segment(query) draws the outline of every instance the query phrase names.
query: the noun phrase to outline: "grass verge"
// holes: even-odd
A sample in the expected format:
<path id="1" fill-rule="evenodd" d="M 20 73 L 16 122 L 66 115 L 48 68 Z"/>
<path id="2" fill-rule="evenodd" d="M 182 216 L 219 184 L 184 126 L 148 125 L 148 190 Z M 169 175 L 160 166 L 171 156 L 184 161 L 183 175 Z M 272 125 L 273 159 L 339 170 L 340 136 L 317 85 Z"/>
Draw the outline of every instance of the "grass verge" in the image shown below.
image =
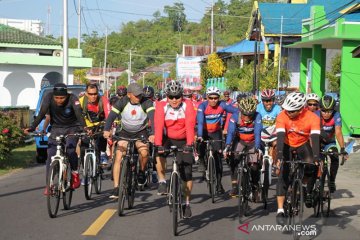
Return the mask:
<path id="1" fill-rule="evenodd" d="M 35 163 L 36 162 L 35 157 L 36 153 L 36 149 L 35 144 L 30 144 L 32 145 L 28 145 L 21 147 L 17 148 L 12 151 L 10 157 L 2 161 L 0 161 L 0 176 L 10 172 L 10 171 L 27 167 Z"/>

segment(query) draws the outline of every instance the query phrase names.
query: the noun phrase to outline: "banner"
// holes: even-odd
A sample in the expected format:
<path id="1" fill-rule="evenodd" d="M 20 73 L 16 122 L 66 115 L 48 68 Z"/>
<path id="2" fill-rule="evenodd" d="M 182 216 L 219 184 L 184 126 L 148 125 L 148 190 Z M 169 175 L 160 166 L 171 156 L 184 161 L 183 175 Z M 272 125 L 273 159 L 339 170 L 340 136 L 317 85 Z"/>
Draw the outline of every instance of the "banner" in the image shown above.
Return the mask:
<path id="1" fill-rule="evenodd" d="M 178 57 L 176 63 L 176 67 L 177 79 L 181 81 L 184 87 L 184 89 L 199 90 L 201 89 L 201 69 L 200 65 L 201 57 Z"/>

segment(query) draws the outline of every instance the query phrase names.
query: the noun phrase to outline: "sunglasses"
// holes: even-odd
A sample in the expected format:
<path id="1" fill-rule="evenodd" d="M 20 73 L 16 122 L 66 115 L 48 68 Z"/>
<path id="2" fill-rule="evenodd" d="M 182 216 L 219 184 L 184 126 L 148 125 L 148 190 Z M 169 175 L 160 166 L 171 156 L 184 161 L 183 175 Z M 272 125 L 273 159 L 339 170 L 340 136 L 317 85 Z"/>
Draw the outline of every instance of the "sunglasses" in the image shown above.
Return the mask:
<path id="1" fill-rule="evenodd" d="M 294 110 L 292 111 L 285 111 L 289 114 L 292 114 L 297 113 L 300 111 L 298 110 Z"/>
<path id="2" fill-rule="evenodd" d="M 218 100 L 220 98 L 218 97 L 208 97 L 209 100 Z"/>
<path id="3" fill-rule="evenodd" d="M 316 103 L 309 103 L 306 105 L 311 106 L 318 106 L 318 104 Z"/>
<path id="4" fill-rule="evenodd" d="M 322 113 L 327 114 L 332 114 L 333 112 L 333 110 L 321 110 Z"/>
<path id="5" fill-rule="evenodd" d="M 86 93 L 91 96 L 95 96 L 99 94 L 97 93 Z"/>
<path id="6" fill-rule="evenodd" d="M 273 102 L 273 100 L 272 99 L 268 99 L 266 100 L 262 100 L 262 101 L 267 103 L 268 102 Z"/>
<path id="7" fill-rule="evenodd" d="M 167 97 L 171 100 L 176 99 L 177 100 L 181 98 L 183 96 L 179 95 L 177 96 L 169 96 Z"/>

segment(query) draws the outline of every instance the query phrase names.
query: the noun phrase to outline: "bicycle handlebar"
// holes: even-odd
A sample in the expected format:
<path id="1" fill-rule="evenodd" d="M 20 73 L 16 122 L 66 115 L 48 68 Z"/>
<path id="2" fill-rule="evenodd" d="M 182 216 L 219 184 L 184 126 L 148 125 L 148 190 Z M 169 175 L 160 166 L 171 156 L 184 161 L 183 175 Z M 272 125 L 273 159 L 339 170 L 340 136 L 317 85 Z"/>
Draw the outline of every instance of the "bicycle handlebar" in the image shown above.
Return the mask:
<path id="1" fill-rule="evenodd" d="M 322 152 L 319 154 L 327 156 L 342 156 L 340 165 L 342 165 L 340 166 L 344 165 L 345 161 L 345 157 L 344 155 L 346 154 L 335 152 Z"/>

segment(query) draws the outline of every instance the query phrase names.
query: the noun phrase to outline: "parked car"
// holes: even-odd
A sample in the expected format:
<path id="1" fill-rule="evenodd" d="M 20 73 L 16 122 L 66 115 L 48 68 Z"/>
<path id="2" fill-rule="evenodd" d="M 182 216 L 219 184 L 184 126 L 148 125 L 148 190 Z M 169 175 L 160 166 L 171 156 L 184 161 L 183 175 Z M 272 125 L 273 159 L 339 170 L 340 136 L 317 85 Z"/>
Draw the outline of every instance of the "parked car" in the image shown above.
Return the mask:
<path id="1" fill-rule="evenodd" d="M 48 139 L 47 137 L 41 138 L 37 137 L 35 138 L 36 146 L 36 159 L 38 163 L 42 163 L 46 162 L 47 156 Z M 41 104 L 43 99 L 45 95 L 53 90 L 53 86 L 48 86 L 41 89 L 39 94 L 39 98 L 37 104 L 34 116 L 34 119 L 39 113 Z M 68 91 L 69 93 L 73 93 L 78 96 L 85 91 L 85 85 L 68 85 Z M 43 131 L 43 127 L 45 119 L 43 119 L 39 125 L 37 131 Z"/>

